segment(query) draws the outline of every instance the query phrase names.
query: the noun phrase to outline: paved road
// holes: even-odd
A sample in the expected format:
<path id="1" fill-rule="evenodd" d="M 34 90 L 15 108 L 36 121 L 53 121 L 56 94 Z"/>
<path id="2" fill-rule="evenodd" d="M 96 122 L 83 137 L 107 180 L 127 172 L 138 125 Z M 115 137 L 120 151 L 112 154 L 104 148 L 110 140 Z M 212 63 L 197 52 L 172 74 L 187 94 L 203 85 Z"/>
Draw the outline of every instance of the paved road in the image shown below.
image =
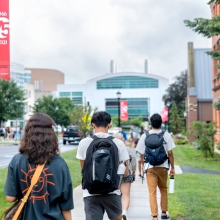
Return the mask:
<path id="1" fill-rule="evenodd" d="M 187 173 L 202 174 L 213 174 L 220 175 L 220 172 L 219 171 L 215 171 L 209 170 L 198 168 L 187 166 L 182 166 L 180 167 L 183 173 Z"/>
<path id="2" fill-rule="evenodd" d="M 2 168 L 7 167 L 11 160 L 14 155 L 18 153 L 18 151 L 19 145 L 17 145 L 13 144 L 15 145 L 10 145 L 0 146 L 0 168 Z M 75 149 L 79 146 L 77 145 L 70 144 L 64 145 L 62 144 L 62 140 L 59 140 L 60 153 L 64 152 Z"/>

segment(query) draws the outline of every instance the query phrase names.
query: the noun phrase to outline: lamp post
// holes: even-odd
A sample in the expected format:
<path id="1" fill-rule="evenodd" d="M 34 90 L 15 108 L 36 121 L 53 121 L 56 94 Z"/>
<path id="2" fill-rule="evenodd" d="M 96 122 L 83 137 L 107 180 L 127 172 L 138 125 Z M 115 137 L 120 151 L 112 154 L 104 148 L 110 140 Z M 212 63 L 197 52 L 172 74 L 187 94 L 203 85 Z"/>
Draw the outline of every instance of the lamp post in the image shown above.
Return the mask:
<path id="1" fill-rule="evenodd" d="M 118 100 L 118 127 L 120 127 L 120 103 L 121 93 L 119 91 L 116 93 Z"/>
<path id="2" fill-rule="evenodd" d="M 56 109 L 56 116 L 57 130 L 57 137 L 58 135 L 58 113 L 59 107 L 57 105 L 55 109 Z"/>
<path id="3" fill-rule="evenodd" d="M 184 111 L 184 117 L 185 129 L 185 133 L 187 129 L 186 128 L 186 121 L 187 113 L 188 112 Z"/>
<path id="4" fill-rule="evenodd" d="M 168 116 L 167 127 L 168 133 L 169 131 L 169 116 L 170 118 L 169 111 L 171 102 L 170 104 L 169 100 L 166 104 L 166 105 L 168 109 Z"/>
<path id="5" fill-rule="evenodd" d="M 36 112 L 38 112 L 38 108 L 39 102 L 37 99 L 35 102 L 36 108 Z"/>

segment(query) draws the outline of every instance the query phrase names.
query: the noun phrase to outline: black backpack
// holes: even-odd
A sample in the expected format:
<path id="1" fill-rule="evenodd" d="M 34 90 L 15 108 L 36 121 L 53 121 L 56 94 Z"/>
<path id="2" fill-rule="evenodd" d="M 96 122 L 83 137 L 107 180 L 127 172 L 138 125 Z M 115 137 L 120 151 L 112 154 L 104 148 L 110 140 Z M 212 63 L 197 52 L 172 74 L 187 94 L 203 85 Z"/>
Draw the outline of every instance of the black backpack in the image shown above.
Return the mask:
<path id="1" fill-rule="evenodd" d="M 98 138 L 96 135 L 92 136 L 93 140 L 87 150 L 86 154 L 86 158 L 84 162 L 84 166 L 82 172 L 83 177 L 82 182 L 82 188 L 88 190 L 90 194 L 107 194 L 114 191 L 118 189 L 120 179 L 118 174 L 117 176 L 117 172 L 119 164 L 119 160 L 118 149 L 113 141 L 114 137 L 110 136 L 106 138 Z"/>
<path id="2" fill-rule="evenodd" d="M 149 134 L 148 132 L 146 133 L 145 146 L 146 146 L 145 149 L 144 162 L 147 163 L 152 164 L 150 165 L 157 166 L 162 164 L 168 159 L 164 146 L 166 143 L 163 138 L 164 132 L 163 130 L 162 132 L 157 134 L 158 133 Z"/>

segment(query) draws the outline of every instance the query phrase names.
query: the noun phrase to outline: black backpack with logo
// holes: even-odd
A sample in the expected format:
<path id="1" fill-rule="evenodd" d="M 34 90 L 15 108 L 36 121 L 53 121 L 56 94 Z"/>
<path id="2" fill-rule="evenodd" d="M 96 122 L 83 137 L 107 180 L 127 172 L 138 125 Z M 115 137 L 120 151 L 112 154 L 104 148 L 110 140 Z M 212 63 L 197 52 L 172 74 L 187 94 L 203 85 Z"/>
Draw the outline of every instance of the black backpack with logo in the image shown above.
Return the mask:
<path id="1" fill-rule="evenodd" d="M 164 147 L 164 144 L 166 144 L 163 137 L 164 135 L 164 131 L 163 131 L 159 133 L 155 133 L 149 134 L 148 132 L 146 133 L 145 146 L 145 152 L 144 159 L 145 163 L 148 163 L 154 166 L 157 166 L 162 164 L 168 159 L 167 154 Z"/>
<path id="2" fill-rule="evenodd" d="M 98 138 L 96 135 L 92 136 L 93 140 L 87 150 L 86 154 L 86 158 L 84 162 L 84 166 L 82 172 L 83 177 L 82 182 L 82 188 L 88 190 L 90 194 L 107 194 L 114 191 L 114 190 L 118 189 L 119 183 L 119 175 L 117 175 L 117 172 L 119 164 L 119 160 L 118 149 L 113 141 L 114 137 L 110 136 L 106 138 Z"/>

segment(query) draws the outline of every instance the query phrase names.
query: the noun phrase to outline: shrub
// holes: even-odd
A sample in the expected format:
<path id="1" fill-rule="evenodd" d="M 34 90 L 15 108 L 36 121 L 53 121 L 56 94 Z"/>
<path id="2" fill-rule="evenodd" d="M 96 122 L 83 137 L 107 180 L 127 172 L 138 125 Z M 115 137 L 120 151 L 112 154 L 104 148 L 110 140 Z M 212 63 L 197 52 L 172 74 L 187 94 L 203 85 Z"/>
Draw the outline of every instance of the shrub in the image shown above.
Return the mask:
<path id="1" fill-rule="evenodd" d="M 198 121 L 194 121 L 196 122 L 193 122 L 190 128 L 190 134 L 195 137 L 196 141 L 196 142 L 206 158 L 209 157 L 213 157 L 214 155 L 213 148 L 214 150 L 214 136 L 216 132 L 216 126 L 214 122 L 208 123 Z"/>

